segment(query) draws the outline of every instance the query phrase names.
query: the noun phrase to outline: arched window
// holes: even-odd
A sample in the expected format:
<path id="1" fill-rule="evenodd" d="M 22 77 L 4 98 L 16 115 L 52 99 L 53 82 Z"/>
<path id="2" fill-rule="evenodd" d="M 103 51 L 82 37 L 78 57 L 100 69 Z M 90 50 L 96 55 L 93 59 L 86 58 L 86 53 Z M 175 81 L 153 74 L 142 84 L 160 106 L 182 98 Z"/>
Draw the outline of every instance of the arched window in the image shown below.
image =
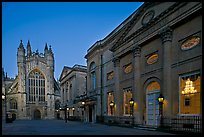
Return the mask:
<path id="1" fill-rule="evenodd" d="M 17 109 L 17 101 L 15 99 L 11 99 L 9 102 L 10 109 Z"/>
<path id="2" fill-rule="evenodd" d="M 45 102 L 45 79 L 43 75 L 40 71 L 36 70 L 32 71 L 29 75 L 29 80 L 28 82 L 29 86 L 28 101 L 33 103 L 38 102 Z"/>
<path id="3" fill-rule="evenodd" d="M 94 62 L 92 62 L 90 66 L 91 78 L 91 89 L 94 90 L 96 89 L 96 66 Z"/>

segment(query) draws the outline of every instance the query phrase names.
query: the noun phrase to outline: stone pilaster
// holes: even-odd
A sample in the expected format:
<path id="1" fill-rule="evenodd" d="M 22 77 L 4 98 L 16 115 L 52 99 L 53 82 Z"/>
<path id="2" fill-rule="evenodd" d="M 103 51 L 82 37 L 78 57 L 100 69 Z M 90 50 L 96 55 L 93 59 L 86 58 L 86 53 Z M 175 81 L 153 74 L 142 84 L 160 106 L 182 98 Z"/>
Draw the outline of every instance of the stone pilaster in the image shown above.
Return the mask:
<path id="1" fill-rule="evenodd" d="M 134 82 L 133 86 L 134 86 L 133 98 L 135 101 L 136 105 L 134 105 L 134 118 L 135 124 L 142 124 L 143 108 L 143 92 L 141 90 L 140 76 L 141 72 L 140 66 L 141 60 L 140 62 L 141 52 L 141 48 L 136 44 L 135 44 L 132 51 L 133 51 L 133 56 L 134 60 L 133 65 L 134 63 Z"/>
<path id="2" fill-rule="evenodd" d="M 163 51 L 163 75 L 161 92 L 163 95 L 165 100 L 163 108 L 164 108 L 163 111 L 164 116 L 171 117 L 172 111 L 172 97 L 171 92 L 172 94 L 171 87 L 171 54 L 172 34 L 172 29 L 170 27 L 166 27 L 160 32 L 160 36 L 162 41 Z"/>
<path id="3" fill-rule="evenodd" d="M 114 67 L 114 74 L 115 88 L 115 92 L 114 96 L 115 94 L 114 100 L 115 98 L 115 106 L 116 104 L 115 111 L 115 115 L 117 116 L 121 116 L 122 114 L 122 105 L 123 107 L 122 103 L 122 99 L 123 95 L 121 98 L 121 94 L 119 82 L 120 72 L 120 60 L 119 58 L 115 58 L 113 59 Z"/>

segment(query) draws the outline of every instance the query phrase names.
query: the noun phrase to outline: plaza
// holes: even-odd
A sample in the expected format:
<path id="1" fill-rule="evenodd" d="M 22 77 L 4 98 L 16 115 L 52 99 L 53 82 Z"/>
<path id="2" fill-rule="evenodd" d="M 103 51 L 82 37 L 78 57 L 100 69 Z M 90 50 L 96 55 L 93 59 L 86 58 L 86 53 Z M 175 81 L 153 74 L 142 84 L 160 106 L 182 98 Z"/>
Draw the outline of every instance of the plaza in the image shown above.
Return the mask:
<path id="1" fill-rule="evenodd" d="M 13 123 L 7 123 L 2 122 L 2 135 L 174 135 L 171 133 L 167 133 L 154 130 L 147 130 L 136 128 L 132 128 L 115 126 L 111 126 L 102 124 L 94 123 L 85 123 L 73 121 L 68 121 L 66 124 L 64 120 L 15 120 L 17 121 L 13 121 Z"/>

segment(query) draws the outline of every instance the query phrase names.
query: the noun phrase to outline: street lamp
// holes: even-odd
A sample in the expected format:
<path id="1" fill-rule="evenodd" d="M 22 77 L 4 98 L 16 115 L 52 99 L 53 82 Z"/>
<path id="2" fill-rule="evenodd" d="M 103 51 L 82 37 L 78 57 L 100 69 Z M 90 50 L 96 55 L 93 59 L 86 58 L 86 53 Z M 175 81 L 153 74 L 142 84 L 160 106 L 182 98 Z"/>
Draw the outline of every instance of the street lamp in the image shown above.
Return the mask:
<path id="1" fill-rule="evenodd" d="M 82 103 L 82 116 L 81 120 L 84 121 L 85 120 L 84 116 L 85 118 L 84 112 L 85 114 L 85 101 L 80 102 Z"/>
<path id="2" fill-rule="evenodd" d="M 67 124 L 67 104 L 66 104 L 64 109 L 65 115 L 65 121 Z"/>
<path id="3" fill-rule="evenodd" d="M 163 125 L 163 107 L 164 97 L 161 93 L 158 98 L 159 104 L 159 109 L 160 123 L 160 127 L 164 126 Z"/>
<path id="4" fill-rule="evenodd" d="M 2 98 L 5 110 L 4 109 L 5 113 L 4 111 L 5 117 L 5 121 L 6 119 L 6 97 L 3 93 L 2 96 Z"/>
<path id="5" fill-rule="evenodd" d="M 114 103 L 112 100 L 109 105 L 110 105 L 111 115 L 113 115 L 113 111 Z"/>
<path id="6" fill-rule="evenodd" d="M 9 123 L 7 112 L 7 105 L 6 96 L 6 92 L 4 96 L 4 94 L 2 94 L 2 99 L 4 102 L 5 113 L 4 111 L 5 114 L 5 122 L 8 123 Z"/>
<path id="7" fill-rule="evenodd" d="M 130 107 L 130 115 L 132 116 L 133 115 L 133 111 L 134 101 L 132 97 L 129 101 Z"/>

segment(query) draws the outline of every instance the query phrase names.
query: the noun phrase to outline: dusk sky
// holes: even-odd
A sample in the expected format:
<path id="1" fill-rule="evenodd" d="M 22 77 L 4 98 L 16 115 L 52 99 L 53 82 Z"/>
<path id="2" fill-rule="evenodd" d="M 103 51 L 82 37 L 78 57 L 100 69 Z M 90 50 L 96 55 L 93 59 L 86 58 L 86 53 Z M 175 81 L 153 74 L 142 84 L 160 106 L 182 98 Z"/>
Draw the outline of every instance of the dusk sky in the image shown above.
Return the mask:
<path id="1" fill-rule="evenodd" d="M 95 42 L 104 38 L 119 25 L 139 7 L 144 3 L 142 2 L 2 2 L 2 66 L 7 73 L 9 77 L 14 77 L 18 74 L 17 61 L 17 49 L 22 39 L 25 50 L 29 39 L 33 53 L 38 49 L 39 53 L 44 53 L 45 42 L 46 44 L 51 45 L 55 60 L 55 79 L 58 79 L 64 66 L 72 67 L 76 64 L 82 65 L 86 65 L 86 60 L 84 57 L 87 53 L 87 51 Z"/>

